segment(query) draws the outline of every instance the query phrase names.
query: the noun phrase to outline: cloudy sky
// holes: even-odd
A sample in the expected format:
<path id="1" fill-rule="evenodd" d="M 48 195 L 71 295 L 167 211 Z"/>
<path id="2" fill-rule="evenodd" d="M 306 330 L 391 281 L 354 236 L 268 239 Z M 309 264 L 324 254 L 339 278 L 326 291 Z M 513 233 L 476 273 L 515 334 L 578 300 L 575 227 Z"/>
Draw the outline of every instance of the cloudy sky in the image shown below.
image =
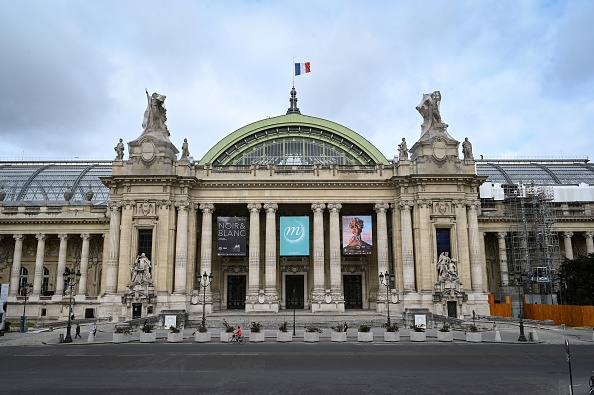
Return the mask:
<path id="1" fill-rule="evenodd" d="M 450 134 L 461 142 L 466 136 L 473 144 L 475 157 L 594 157 L 592 126 L 594 122 L 594 0 L 546 1 L 492 0 L 359 1 L 340 0 L 296 1 L 248 1 L 0 0 L 0 158 L 79 158 L 114 159 L 114 147 L 120 137 L 127 142 L 139 137 L 146 101 L 144 90 L 165 94 L 171 140 L 179 149 L 185 137 L 196 160 L 227 134 L 253 121 L 286 113 L 293 76 L 292 62 L 311 62 L 312 73 L 294 78 L 301 113 L 331 120 L 358 132 L 379 148 L 385 156 L 392 159 L 403 136 L 410 147 L 419 137 L 422 118 L 415 108 L 425 92 L 442 91 L 441 114 Z"/>

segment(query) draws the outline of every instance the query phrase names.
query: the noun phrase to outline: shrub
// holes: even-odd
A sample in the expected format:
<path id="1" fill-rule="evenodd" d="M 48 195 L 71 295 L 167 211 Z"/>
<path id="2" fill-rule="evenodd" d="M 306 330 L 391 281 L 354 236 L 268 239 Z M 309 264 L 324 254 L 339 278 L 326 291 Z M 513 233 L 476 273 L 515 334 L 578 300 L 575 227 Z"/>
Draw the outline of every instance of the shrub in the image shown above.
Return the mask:
<path id="1" fill-rule="evenodd" d="M 116 325 L 115 328 L 115 333 L 122 334 L 130 334 L 131 332 L 131 327 L 126 325 Z"/>
<path id="2" fill-rule="evenodd" d="M 223 320 L 223 324 L 225 327 L 225 332 L 227 333 L 231 333 L 235 331 L 235 328 L 227 323 L 226 320 Z"/>
<path id="3" fill-rule="evenodd" d="M 142 332 L 147 333 L 151 333 L 154 326 L 147 323 L 145 323 L 142 328 Z"/>
<path id="4" fill-rule="evenodd" d="M 305 328 L 306 333 L 307 332 L 312 333 L 318 332 L 316 333 L 321 333 L 322 331 L 323 330 L 315 326 L 311 325 L 310 325 Z"/>
<path id="5" fill-rule="evenodd" d="M 367 325 L 363 324 L 361 326 L 360 324 L 358 331 L 361 332 L 369 332 L 371 329 L 371 327 Z"/>
<path id="6" fill-rule="evenodd" d="M 344 328 L 343 325 L 339 324 L 335 326 L 333 326 L 330 328 L 336 332 L 343 332 Z"/>
<path id="7" fill-rule="evenodd" d="M 450 332 L 450 325 L 448 323 L 444 322 L 442 327 L 441 327 L 439 331 L 442 332 Z"/>
<path id="8" fill-rule="evenodd" d="M 399 331 L 399 327 L 397 323 L 392 323 L 390 324 L 386 323 L 381 326 L 388 332 L 395 332 Z"/>
<path id="9" fill-rule="evenodd" d="M 206 326 L 201 324 L 198 327 L 198 332 L 202 333 L 206 333 L 208 331 Z"/>
<path id="10" fill-rule="evenodd" d="M 286 321 L 284 322 L 280 325 L 279 326 L 279 331 L 283 332 L 287 332 L 287 323 Z"/>
<path id="11" fill-rule="evenodd" d="M 468 331 L 471 332 L 478 332 L 478 328 L 473 324 L 468 327 Z"/>
<path id="12" fill-rule="evenodd" d="M 172 333 L 179 333 L 180 331 L 180 329 L 172 325 L 172 326 L 169 327 L 169 331 Z"/>
<path id="13" fill-rule="evenodd" d="M 425 328 L 424 325 L 418 325 L 420 326 L 414 325 L 413 328 L 414 331 L 417 332 L 425 332 Z"/>
<path id="14" fill-rule="evenodd" d="M 250 324 L 250 328 L 251 332 L 255 333 L 259 333 L 261 330 L 261 324 L 258 322 L 253 322 Z"/>
<path id="15" fill-rule="evenodd" d="M 5 332 L 9 332 L 10 331 L 11 321 L 6 320 L 5 323 Z"/>

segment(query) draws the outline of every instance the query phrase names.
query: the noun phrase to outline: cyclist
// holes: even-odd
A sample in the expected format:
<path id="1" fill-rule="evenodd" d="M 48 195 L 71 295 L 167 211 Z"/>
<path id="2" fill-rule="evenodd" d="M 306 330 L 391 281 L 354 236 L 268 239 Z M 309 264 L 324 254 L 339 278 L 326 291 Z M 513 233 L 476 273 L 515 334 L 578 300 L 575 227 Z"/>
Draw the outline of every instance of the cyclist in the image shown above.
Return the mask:
<path id="1" fill-rule="evenodd" d="M 240 326 L 238 326 L 238 327 L 235 331 L 233 335 L 236 338 L 238 338 L 242 336 L 242 331 Z"/>

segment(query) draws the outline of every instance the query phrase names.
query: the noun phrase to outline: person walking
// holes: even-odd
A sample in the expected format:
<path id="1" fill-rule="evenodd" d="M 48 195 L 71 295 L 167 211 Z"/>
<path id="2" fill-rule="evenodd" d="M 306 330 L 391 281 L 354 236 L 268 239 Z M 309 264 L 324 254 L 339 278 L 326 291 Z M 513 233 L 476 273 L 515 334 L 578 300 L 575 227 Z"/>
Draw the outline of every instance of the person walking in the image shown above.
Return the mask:
<path id="1" fill-rule="evenodd" d="M 80 333 L 81 327 L 80 329 L 80 324 L 77 324 L 75 332 L 75 338 L 82 338 Z"/>
<path id="2" fill-rule="evenodd" d="M 92 327 L 92 330 L 93 336 L 96 336 L 97 328 L 97 326 L 95 322 Z"/>

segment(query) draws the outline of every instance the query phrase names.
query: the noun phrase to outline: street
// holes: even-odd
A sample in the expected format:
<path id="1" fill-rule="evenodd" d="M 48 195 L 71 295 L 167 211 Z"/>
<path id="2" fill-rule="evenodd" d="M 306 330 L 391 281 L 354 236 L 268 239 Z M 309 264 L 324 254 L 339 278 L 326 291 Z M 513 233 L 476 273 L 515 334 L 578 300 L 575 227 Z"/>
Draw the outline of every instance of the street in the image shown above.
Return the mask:
<path id="1" fill-rule="evenodd" d="M 88 394 L 146 393 L 179 394 L 454 394 L 567 394 L 569 383 L 568 366 L 563 345 L 539 344 L 398 343 L 315 343 L 272 343 L 236 345 L 218 343 L 92 344 L 4 347 L 0 361 L 0 394 L 42 393 L 47 394 L 81 393 Z M 571 357 L 575 394 L 587 394 L 587 380 L 594 367 L 594 344 L 571 345 Z"/>

